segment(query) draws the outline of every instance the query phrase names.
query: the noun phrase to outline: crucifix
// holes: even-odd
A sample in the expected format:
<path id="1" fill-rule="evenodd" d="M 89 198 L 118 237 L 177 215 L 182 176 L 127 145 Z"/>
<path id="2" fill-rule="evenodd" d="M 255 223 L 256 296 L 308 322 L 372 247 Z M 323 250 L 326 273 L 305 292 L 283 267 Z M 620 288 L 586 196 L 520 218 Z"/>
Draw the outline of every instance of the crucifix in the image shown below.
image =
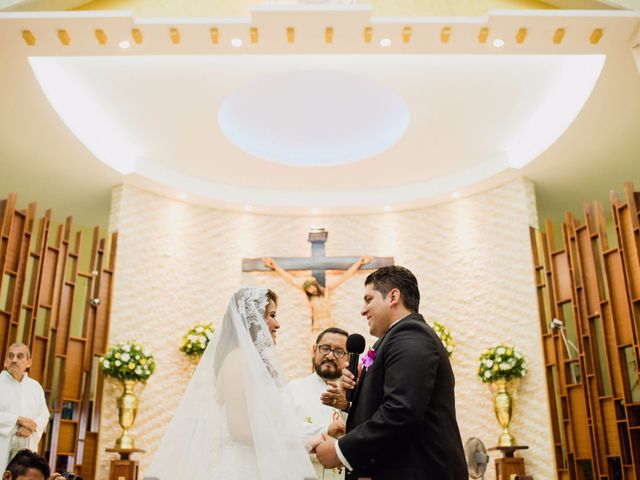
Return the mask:
<path id="1" fill-rule="evenodd" d="M 311 257 L 281 257 L 247 258 L 243 259 L 242 270 L 247 272 L 254 271 L 273 271 L 282 277 L 287 283 L 300 290 L 306 295 L 311 310 L 312 330 L 315 333 L 334 325 L 331 313 L 331 299 L 333 291 L 345 282 L 360 269 L 369 269 L 374 270 L 380 267 L 394 264 L 394 257 L 356 257 L 352 256 L 330 257 L 325 256 L 325 244 L 329 233 L 323 228 L 315 228 L 310 231 L 308 240 L 311 244 Z M 345 272 L 333 282 L 327 285 L 326 280 L 326 270 L 340 270 Z M 290 274 L 289 271 L 304 271 L 312 270 L 312 277 L 301 281 Z"/>

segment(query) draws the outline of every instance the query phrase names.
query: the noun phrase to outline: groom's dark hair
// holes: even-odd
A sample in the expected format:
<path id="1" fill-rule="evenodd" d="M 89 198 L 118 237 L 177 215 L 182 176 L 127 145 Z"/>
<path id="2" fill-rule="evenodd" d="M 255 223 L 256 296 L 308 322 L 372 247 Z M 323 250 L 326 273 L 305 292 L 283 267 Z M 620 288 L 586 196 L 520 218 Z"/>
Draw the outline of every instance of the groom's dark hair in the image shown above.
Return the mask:
<path id="1" fill-rule="evenodd" d="M 404 306 L 412 313 L 417 313 L 419 309 L 420 297 L 417 280 L 413 273 L 407 268 L 400 266 L 386 266 L 380 268 L 366 277 L 365 286 L 372 284 L 375 290 L 379 291 L 384 298 L 392 289 L 396 288 L 400 291 Z"/>

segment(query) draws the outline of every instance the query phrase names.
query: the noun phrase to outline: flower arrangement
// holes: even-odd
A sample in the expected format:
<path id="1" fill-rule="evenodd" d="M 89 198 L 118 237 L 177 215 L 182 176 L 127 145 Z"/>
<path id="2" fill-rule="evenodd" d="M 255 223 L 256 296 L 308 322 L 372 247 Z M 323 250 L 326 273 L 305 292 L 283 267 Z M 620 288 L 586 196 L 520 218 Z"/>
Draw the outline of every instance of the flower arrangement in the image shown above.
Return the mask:
<path id="1" fill-rule="evenodd" d="M 445 326 L 439 322 L 435 321 L 431 326 L 443 344 L 446 350 L 449 357 L 453 355 L 455 347 L 455 343 L 449 329 Z"/>
<path id="2" fill-rule="evenodd" d="M 478 376 L 483 383 L 490 383 L 500 379 L 510 380 L 524 377 L 527 373 L 526 362 L 522 354 L 516 348 L 501 343 L 495 347 L 487 349 L 479 358 Z"/>
<path id="3" fill-rule="evenodd" d="M 206 324 L 197 324 L 192 326 L 183 337 L 179 350 L 189 357 L 200 357 L 204 352 L 215 330 L 214 326 L 210 323 Z"/>
<path id="4" fill-rule="evenodd" d="M 108 349 L 104 356 L 100 357 L 99 363 L 103 373 L 106 377 L 111 377 L 120 380 L 132 380 L 145 383 L 155 371 L 155 361 L 153 355 L 145 349 L 139 342 L 133 341 L 124 341 Z"/>

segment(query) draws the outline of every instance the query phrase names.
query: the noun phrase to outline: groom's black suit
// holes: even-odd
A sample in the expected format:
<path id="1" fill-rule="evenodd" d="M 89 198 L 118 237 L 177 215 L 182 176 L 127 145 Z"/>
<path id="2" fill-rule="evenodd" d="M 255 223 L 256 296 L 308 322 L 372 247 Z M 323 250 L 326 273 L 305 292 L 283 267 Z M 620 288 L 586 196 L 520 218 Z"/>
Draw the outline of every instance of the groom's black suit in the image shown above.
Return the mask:
<path id="1" fill-rule="evenodd" d="M 455 413 L 454 390 L 454 377 L 446 350 L 435 333 L 419 314 L 411 314 L 394 325 L 374 346 L 376 357 L 372 365 L 361 374 L 349 412 L 346 435 L 338 441 L 340 451 L 354 470 L 346 475 L 348 479 L 369 478 L 377 480 L 468 480 L 468 473 Z"/>

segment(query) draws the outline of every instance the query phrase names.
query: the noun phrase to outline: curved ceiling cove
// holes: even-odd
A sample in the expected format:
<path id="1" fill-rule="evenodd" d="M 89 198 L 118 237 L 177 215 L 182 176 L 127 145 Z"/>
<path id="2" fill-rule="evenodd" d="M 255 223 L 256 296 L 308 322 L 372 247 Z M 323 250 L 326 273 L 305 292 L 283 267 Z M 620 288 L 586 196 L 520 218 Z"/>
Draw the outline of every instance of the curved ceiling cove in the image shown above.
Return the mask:
<path id="1" fill-rule="evenodd" d="M 241 150 L 264 159 L 293 166 L 330 166 L 348 163 L 374 156 L 395 144 L 405 132 L 409 124 L 409 112 L 402 98 L 390 88 L 365 77 L 345 72 L 325 70 L 305 70 L 284 72 L 255 79 L 225 97 L 218 111 L 219 126 L 226 137 Z"/>
<path id="2" fill-rule="evenodd" d="M 131 183 L 144 181 L 219 204 L 245 205 L 291 212 L 313 209 L 368 209 L 381 205 L 406 206 L 422 204 L 459 190 L 483 187 L 503 175 L 518 176 L 517 170 L 534 161 L 568 129 L 587 102 L 604 66 L 604 54 L 574 55 L 440 55 L 422 54 L 390 55 L 291 55 L 114 55 L 29 57 L 30 65 L 46 97 L 66 125 L 97 159 L 129 177 Z"/>

